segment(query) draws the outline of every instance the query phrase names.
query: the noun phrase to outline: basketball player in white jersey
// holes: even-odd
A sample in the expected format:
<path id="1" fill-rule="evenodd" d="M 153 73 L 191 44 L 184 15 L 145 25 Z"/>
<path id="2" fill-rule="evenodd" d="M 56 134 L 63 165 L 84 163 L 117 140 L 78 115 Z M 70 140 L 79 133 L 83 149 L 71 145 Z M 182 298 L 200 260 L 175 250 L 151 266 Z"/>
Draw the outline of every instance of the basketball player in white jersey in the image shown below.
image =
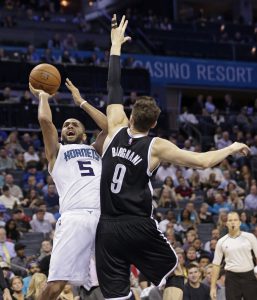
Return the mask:
<path id="1" fill-rule="evenodd" d="M 61 216 L 57 222 L 54 238 L 47 286 L 40 297 L 39 300 L 55 300 L 61 292 L 67 282 L 77 286 L 81 285 L 90 286 L 90 260 L 94 253 L 95 234 L 100 212 L 100 178 L 102 166 L 101 157 L 102 147 L 107 129 L 107 121 L 105 115 L 93 107 L 86 101 L 81 96 L 78 89 L 67 78 L 66 83 L 67 88 L 71 91 L 75 104 L 79 106 L 86 111 L 103 131 L 99 135 L 92 146 L 85 145 L 86 138 L 85 127 L 81 122 L 75 119 L 71 118 L 65 121 L 62 128 L 61 135 L 62 144 L 58 142 L 58 133 L 52 121 L 52 116 L 50 107 L 48 102 L 50 95 L 40 90 L 36 90 L 30 85 L 31 92 L 39 99 L 38 118 L 43 136 L 49 171 L 55 183 L 59 196 L 59 203 Z"/>

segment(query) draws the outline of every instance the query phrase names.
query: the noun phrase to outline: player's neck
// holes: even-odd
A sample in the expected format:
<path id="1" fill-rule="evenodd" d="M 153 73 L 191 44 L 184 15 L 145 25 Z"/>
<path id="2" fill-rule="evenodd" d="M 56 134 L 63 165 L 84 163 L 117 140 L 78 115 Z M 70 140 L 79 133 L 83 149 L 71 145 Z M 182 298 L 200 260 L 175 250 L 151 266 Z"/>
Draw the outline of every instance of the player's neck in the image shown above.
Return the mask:
<path id="1" fill-rule="evenodd" d="M 144 136 L 148 135 L 148 130 L 147 132 L 143 132 L 139 131 L 132 126 L 128 129 L 129 131 L 129 133 L 133 136 L 140 135 Z"/>

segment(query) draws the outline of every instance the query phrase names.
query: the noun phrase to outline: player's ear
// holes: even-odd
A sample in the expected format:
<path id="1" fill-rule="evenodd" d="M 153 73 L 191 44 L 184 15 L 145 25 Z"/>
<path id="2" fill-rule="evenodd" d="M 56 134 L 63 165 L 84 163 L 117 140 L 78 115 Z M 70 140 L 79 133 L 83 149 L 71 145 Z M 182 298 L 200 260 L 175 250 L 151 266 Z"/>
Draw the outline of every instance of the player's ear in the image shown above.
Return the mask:
<path id="1" fill-rule="evenodd" d="M 87 134 L 85 133 L 83 133 L 83 137 L 82 138 L 83 142 L 86 142 L 87 138 Z"/>
<path id="2" fill-rule="evenodd" d="M 151 127 L 151 128 L 155 128 L 157 124 L 157 121 L 155 121 Z"/>

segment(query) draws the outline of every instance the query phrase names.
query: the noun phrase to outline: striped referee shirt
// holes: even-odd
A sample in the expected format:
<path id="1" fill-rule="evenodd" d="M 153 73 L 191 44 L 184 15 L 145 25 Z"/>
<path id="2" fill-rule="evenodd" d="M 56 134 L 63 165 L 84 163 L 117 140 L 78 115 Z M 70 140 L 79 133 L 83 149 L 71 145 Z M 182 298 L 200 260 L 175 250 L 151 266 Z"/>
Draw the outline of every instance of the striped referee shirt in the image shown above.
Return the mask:
<path id="1" fill-rule="evenodd" d="M 240 235 L 234 238 L 229 236 L 229 234 L 225 235 L 225 236 L 218 240 L 218 242 L 216 246 L 213 264 L 220 265 L 224 255 L 225 261 L 225 270 L 237 273 L 243 272 L 247 272 L 253 270 L 254 266 L 253 259 L 251 250 L 252 250 L 257 258 L 257 239 L 253 234 L 245 232 L 241 232 Z"/>

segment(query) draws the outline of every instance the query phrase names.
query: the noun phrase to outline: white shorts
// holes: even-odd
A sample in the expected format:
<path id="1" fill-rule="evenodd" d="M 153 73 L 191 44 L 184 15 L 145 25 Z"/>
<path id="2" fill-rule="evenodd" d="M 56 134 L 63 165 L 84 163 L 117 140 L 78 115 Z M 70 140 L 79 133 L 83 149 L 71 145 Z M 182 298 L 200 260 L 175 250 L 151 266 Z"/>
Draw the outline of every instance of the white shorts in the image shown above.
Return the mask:
<path id="1" fill-rule="evenodd" d="M 55 281 L 60 280 L 67 281 L 73 285 L 90 285 L 90 259 L 94 256 L 95 244 L 95 239 L 96 229 L 100 214 L 100 210 L 88 209 L 81 210 L 77 210 L 64 212 L 57 222 L 53 242 L 53 248 L 51 256 L 49 271 L 48 281 Z"/>

